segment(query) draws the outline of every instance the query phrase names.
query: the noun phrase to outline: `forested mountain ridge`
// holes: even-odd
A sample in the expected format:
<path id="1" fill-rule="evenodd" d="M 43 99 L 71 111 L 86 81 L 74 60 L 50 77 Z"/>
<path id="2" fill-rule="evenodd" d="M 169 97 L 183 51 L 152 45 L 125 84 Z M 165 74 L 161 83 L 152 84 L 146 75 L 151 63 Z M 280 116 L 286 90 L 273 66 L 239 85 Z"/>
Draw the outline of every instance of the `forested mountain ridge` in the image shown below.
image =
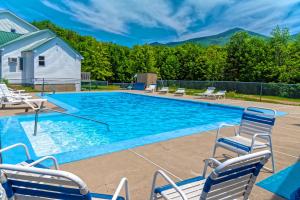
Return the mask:
<path id="1" fill-rule="evenodd" d="M 249 81 L 277 82 L 294 83 L 300 83 L 300 37 L 296 37 L 292 41 L 288 30 L 277 27 L 273 30 L 269 39 L 253 36 L 246 32 L 238 32 L 233 34 L 226 45 L 222 46 L 215 45 L 205 46 L 191 43 L 187 43 L 170 47 L 166 46 L 137 45 L 130 48 L 111 43 L 101 42 L 90 36 L 83 36 L 73 31 L 62 28 L 48 21 L 33 22 L 33 24 L 41 29 L 50 29 L 67 42 L 74 48 L 81 53 L 84 58 L 82 62 L 82 71 L 91 72 L 92 78 L 97 80 L 120 81 L 131 81 L 133 76 L 138 72 L 157 72 L 162 79 L 193 80 L 226 80 Z"/>
<path id="2" fill-rule="evenodd" d="M 185 43 L 193 43 L 200 44 L 204 46 L 216 45 L 220 45 L 223 46 L 228 43 L 231 37 L 235 34 L 239 32 L 247 32 L 249 35 L 258 37 L 263 39 L 267 39 L 268 37 L 264 35 L 250 31 L 240 28 L 233 28 L 218 34 L 207 36 L 200 37 L 186 40 L 175 42 L 169 42 L 164 44 L 162 43 L 153 43 L 150 45 L 159 45 L 174 46 L 181 45 Z"/>

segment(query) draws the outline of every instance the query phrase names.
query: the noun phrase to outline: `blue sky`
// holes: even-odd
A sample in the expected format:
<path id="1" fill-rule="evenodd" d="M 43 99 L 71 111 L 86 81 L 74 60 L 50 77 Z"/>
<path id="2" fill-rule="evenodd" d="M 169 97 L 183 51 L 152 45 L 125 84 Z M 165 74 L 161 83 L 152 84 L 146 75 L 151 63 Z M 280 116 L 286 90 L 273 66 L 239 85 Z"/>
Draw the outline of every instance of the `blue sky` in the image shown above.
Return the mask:
<path id="1" fill-rule="evenodd" d="M 59 25 L 76 31 L 85 35 L 91 35 L 102 41 L 108 41 L 128 46 L 154 42 L 167 42 L 183 40 L 220 33 L 226 30 L 237 27 L 268 35 L 272 29 L 277 25 L 289 28 L 292 34 L 300 32 L 300 0 L 0 0 L 0 8 L 9 9 L 28 21 L 48 19 Z"/>

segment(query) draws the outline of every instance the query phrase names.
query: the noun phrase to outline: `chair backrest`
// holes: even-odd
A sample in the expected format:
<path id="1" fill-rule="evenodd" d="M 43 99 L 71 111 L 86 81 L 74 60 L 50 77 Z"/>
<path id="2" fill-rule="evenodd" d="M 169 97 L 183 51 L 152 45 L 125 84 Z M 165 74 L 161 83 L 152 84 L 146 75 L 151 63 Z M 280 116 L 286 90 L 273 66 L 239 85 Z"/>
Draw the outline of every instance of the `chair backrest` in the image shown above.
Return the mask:
<path id="1" fill-rule="evenodd" d="M 59 199 L 90 200 L 91 198 L 89 191 L 86 184 L 78 177 L 71 173 L 59 170 L 45 169 L 5 164 L 0 165 L 1 179 L 1 183 L 6 192 L 8 199 L 15 197 L 21 199 L 25 199 L 26 196 L 28 199 Z"/>
<path id="2" fill-rule="evenodd" d="M 11 94 L 11 90 L 10 92 L 7 86 L 7 85 L 2 83 L 1 85 L 0 83 L 0 90 L 4 96 L 10 96 Z"/>
<path id="3" fill-rule="evenodd" d="M 205 90 L 204 94 L 211 94 L 215 91 L 215 87 L 208 87 L 206 91 Z"/>
<path id="4" fill-rule="evenodd" d="M 179 88 L 178 87 L 177 92 L 185 92 L 185 88 Z"/>
<path id="5" fill-rule="evenodd" d="M 148 87 L 151 89 L 156 89 L 156 85 L 154 84 L 152 84 Z"/>
<path id="6" fill-rule="evenodd" d="M 222 95 L 226 94 L 226 90 L 221 90 L 217 92 L 217 94 Z"/>
<path id="7" fill-rule="evenodd" d="M 220 199 L 236 199 L 242 197 L 247 200 L 250 193 L 258 175 L 261 169 L 268 160 L 271 155 L 270 151 L 262 151 L 256 153 L 248 154 L 243 156 L 230 159 L 226 161 L 217 167 L 208 177 L 204 185 L 203 191 L 200 200 L 209 199 L 215 200 Z"/>
<path id="8" fill-rule="evenodd" d="M 269 109 L 263 108 L 249 107 L 244 110 L 244 112 L 242 116 L 241 124 L 239 129 L 239 133 L 240 135 L 244 134 L 252 136 L 251 137 L 255 134 L 267 134 L 271 135 L 272 131 L 272 129 L 275 123 L 276 111 Z"/>

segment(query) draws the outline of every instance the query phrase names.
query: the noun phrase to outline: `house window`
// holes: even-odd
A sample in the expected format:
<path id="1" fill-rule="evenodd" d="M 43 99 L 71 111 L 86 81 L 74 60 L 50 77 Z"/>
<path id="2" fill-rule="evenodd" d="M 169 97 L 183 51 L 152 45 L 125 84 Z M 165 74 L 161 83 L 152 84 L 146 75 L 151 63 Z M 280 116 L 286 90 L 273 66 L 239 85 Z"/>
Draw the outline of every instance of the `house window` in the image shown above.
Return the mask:
<path id="1" fill-rule="evenodd" d="M 38 62 L 39 62 L 39 66 L 40 66 L 44 67 L 45 65 L 45 56 L 39 56 L 38 59 L 39 59 Z"/>
<path id="2" fill-rule="evenodd" d="M 10 58 L 12 57 L 8 58 L 9 72 L 16 72 L 17 70 L 17 63 L 18 59 L 16 58 Z"/>
<path id="3" fill-rule="evenodd" d="M 23 69 L 24 61 L 23 63 L 23 58 L 21 57 L 19 57 L 19 70 L 22 71 Z"/>
<path id="4" fill-rule="evenodd" d="M 11 32 L 14 33 L 16 33 L 16 29 L 12 28 L 11 27 Z"/>

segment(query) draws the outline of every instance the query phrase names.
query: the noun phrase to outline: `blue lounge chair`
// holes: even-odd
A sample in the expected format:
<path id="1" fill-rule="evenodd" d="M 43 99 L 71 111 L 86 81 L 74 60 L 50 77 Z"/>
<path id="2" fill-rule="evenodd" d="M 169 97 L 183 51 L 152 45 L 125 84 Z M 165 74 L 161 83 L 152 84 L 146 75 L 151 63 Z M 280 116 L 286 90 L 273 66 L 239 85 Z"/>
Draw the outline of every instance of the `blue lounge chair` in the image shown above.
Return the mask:
<path id="1" fill-rule="evenodd" d="M 160 170 L 155 173 L 152 185 L 150 200 L 155 200 L 163 198 L 169 200 L 204 200 L 209 199 L 213 200 L 222 199 L 236 199 L 240 198 L 244 199 L 248 199 L 253 186 L 260 171 L 271 155 L 270 151 L 265 151 L 257 152 L 252 154 L 248 154 L 240 157 L 230 159 L 222 163 L 212 158 L 206 160 L 203 176 L 196 177 L 176 183 L 171 180 L 164 172 Z M 161 187 L 156 187 L 156 181 L 159 175 L 169 184 Z M 206 178 L 207 167 L 212 164 L 216 167 L 208 177 Z"/>
<path id="2" fill-rule="evenodd" d="M 86 184 L 77 176 L 71 173 L 59 170 L 47 169 L 6 164 L 2 164 L 0 167 L 1 174 L 2 194 L 2 199 L 6 199 L 27 200 L 31 199 L 38 200 L 43 200 L 45 199 L 50 200 L 54 199 L 65 200 L 90 200 L 94 199 L 117 200 L 129 200 L 128 185 L 126 177 L 121 180 L 116 190 L 114 195 L 98 194 L 90 193 Z M 126 198 L 119 196 L 119 195 L 123 187 L 125 187 Z"/>
<path id="3" fill-rule="evenodd" d="M 233 125 L 224 124 L 220 126 L 217 132 L 214 149 L 213 150 L 213 157 L 215 157 L 217 147 L 222 147 L 226 149 L 237 153 L 240 155 L 251 153 L 255 150 L 269 149 L 272 154 L 272 171 L 270 168 L 269 170 L 274 173 L 275 171 L 275 164 L 272 145 L 272 129 L 275 123 L 276 110 L 261 108 L 253 107 L 249 107 L 244 110 L 242 117 L 241 123 L 237 131 Z M 235 135 L 231 137 L 221 137 L 221 129 L 226 126 L 230 126 L 234 127 Z"/>
<path id="4" fill-rule="evenodd" d="M 30 155 L 28 148 L 25 144 L 21 143 L 18 143 L 13 145 L 0 149 L 0 155 L 2 156 L 3 153 L 8 151 L 13 150 L 17 148 L 23 148 L 23 149 L 25 153 L 26 160 L 23 161 L 17 164 L 18 165 L 30 167 L 47 168 L 49 167 L 47 167 L 42 164 L 41 163 L 47 160 L 49 160 L 54 163 L 53 164 L 54 168 L 58 170 L 59 168 L 59 166 L 56 158 L 52 156 L 46 156 L 42 157 L 37 160 L 33 160 Z"/>

